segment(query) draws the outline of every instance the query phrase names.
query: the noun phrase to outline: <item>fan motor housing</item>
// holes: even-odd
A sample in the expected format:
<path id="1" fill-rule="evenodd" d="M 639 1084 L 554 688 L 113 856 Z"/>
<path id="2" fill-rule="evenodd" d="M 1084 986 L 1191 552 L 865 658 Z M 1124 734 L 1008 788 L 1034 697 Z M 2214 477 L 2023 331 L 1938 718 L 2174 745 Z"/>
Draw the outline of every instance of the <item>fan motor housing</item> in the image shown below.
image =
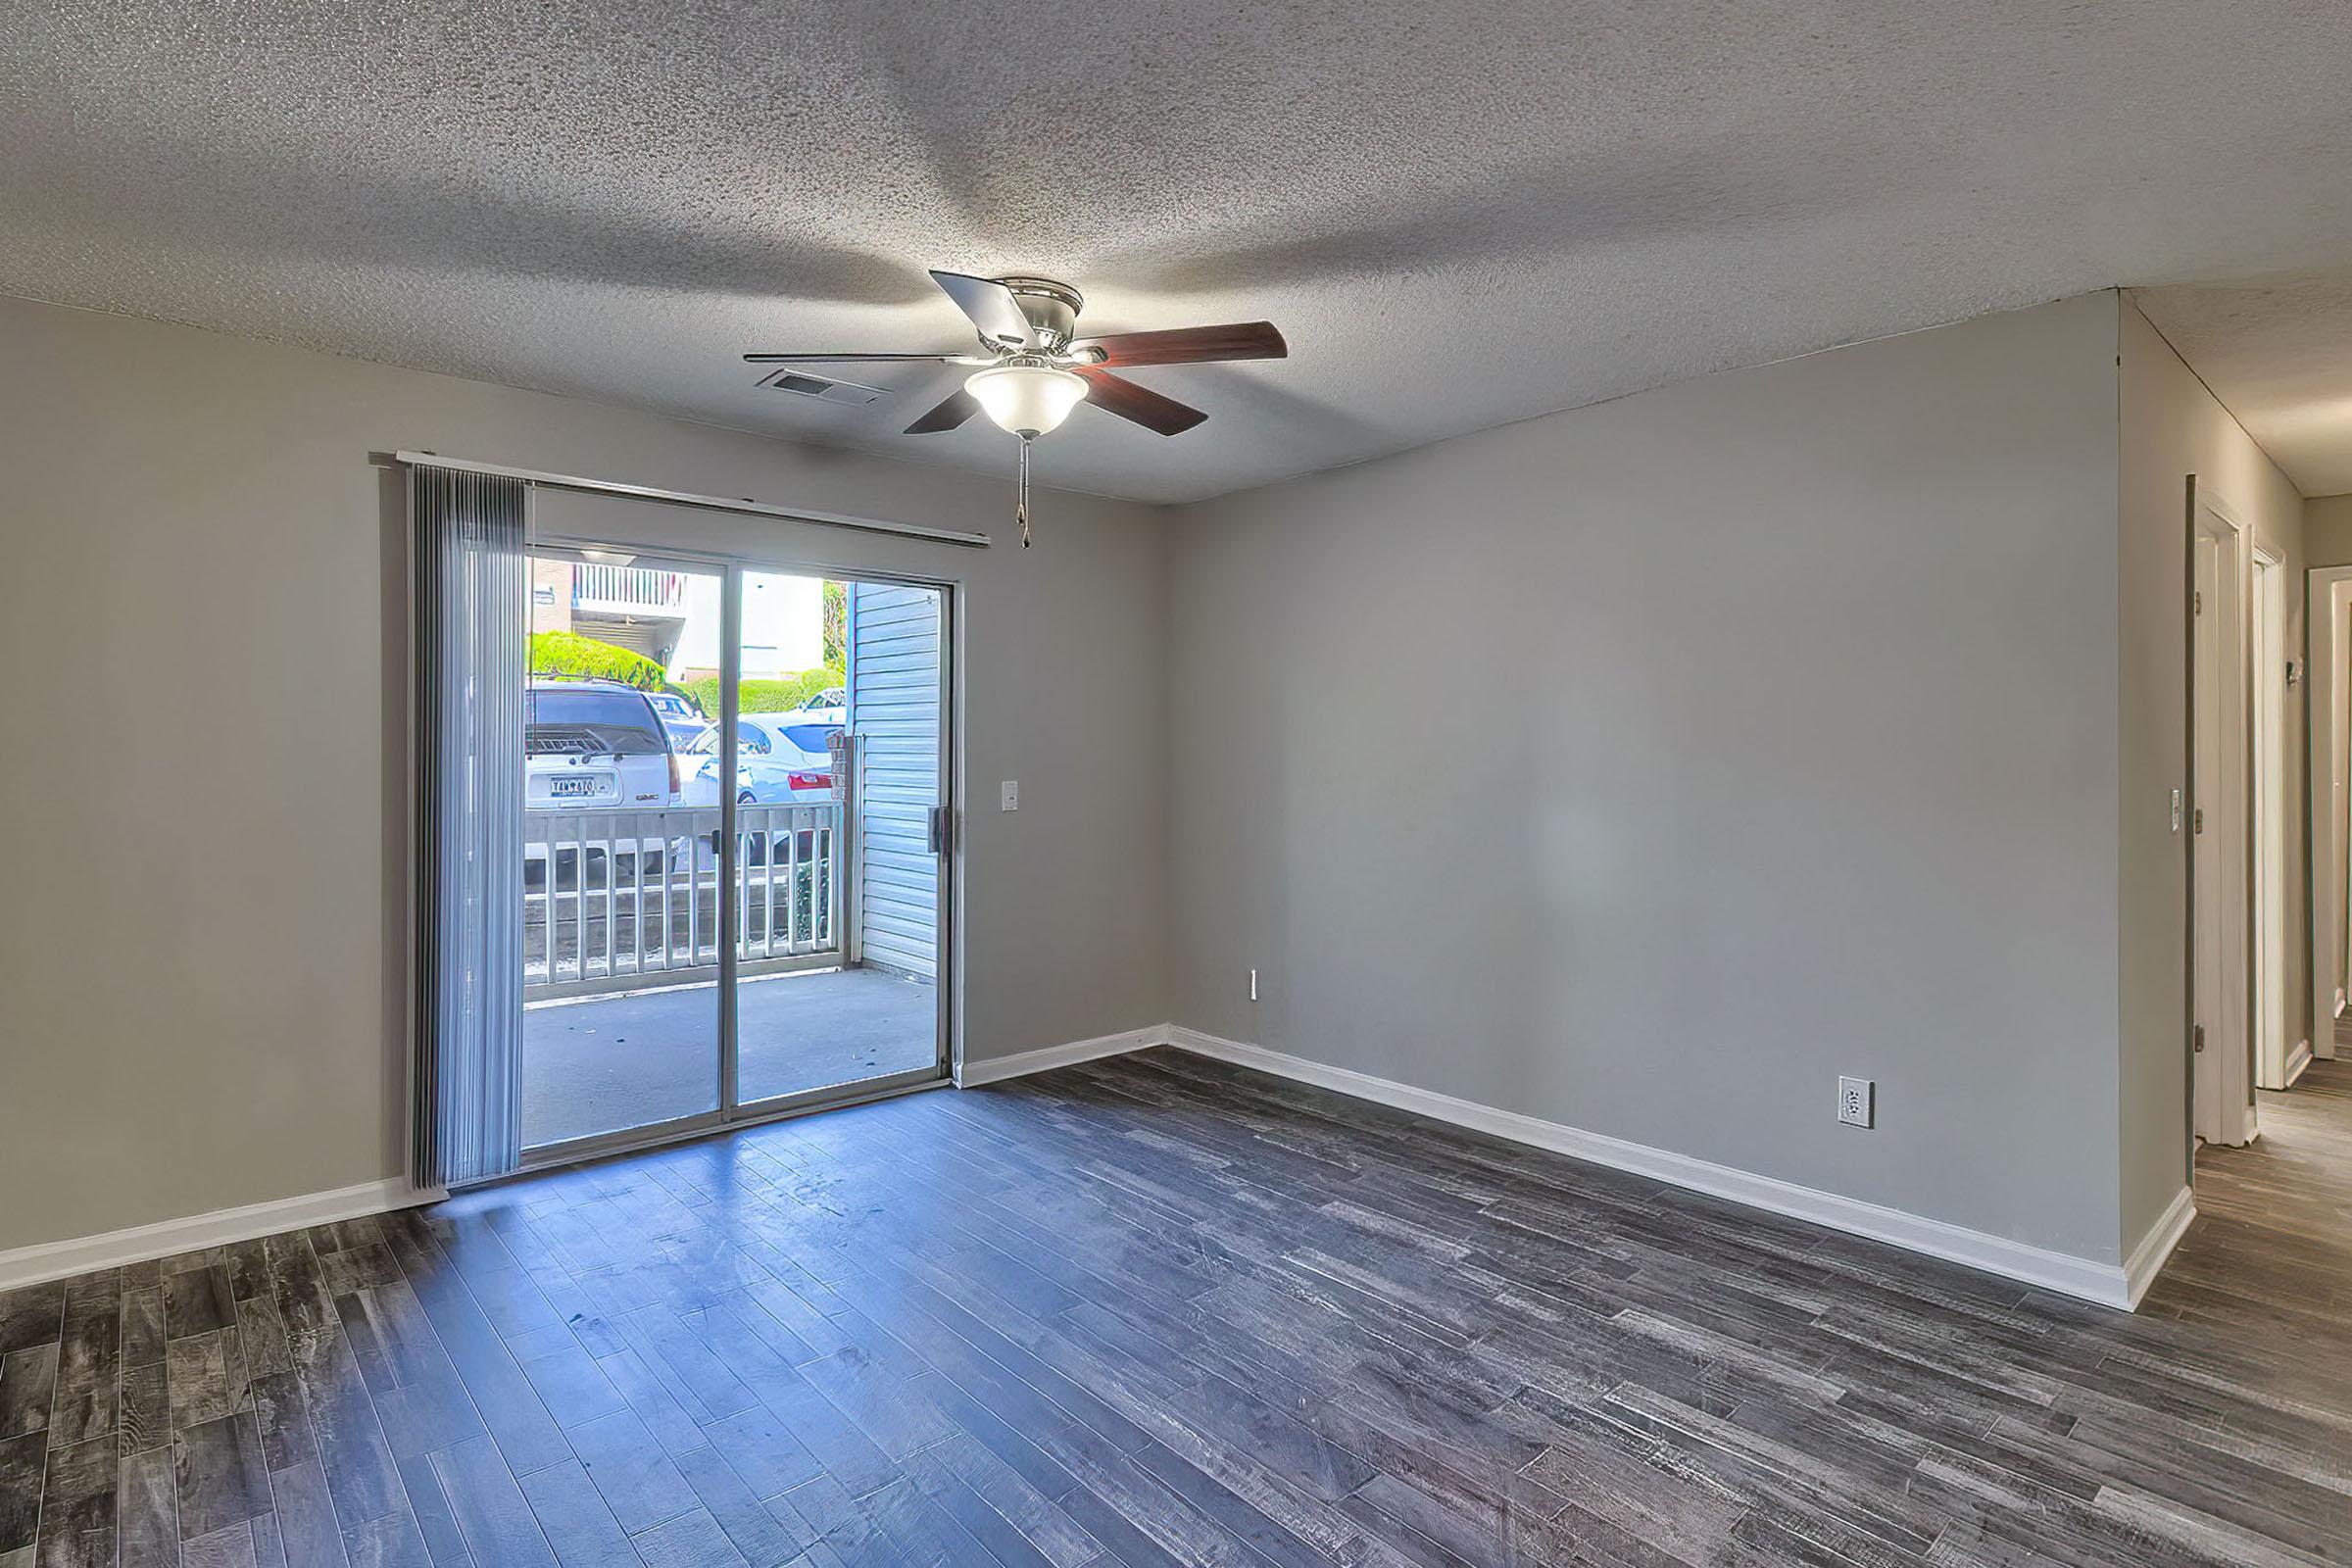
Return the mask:
<path id="1" fill-rule="evenodd" d="M 995 279 L 1014 295 L 1019 308 L 1049 351 L 1057 350 L 1074 337 L 1076 319 L 1083 307 L 1083 298 L 1077 289 L 1057 280 L 1030 275 L 1008 275 Z"/>

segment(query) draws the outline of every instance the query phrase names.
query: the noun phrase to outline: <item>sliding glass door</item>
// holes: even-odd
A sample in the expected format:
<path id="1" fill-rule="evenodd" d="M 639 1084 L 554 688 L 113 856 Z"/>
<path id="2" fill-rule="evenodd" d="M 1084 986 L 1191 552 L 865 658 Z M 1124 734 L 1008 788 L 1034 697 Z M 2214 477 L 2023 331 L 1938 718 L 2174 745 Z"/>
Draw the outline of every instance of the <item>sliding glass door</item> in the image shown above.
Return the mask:
<path id="1" fill-rule="evenodd" d="M 838 581 L 754 571 L 743 573 L 744 627 L 735 732 L 746 940 L 734 989 L 737 1082 L 743 1102 L 790 1103 L 851 1084 L 889 1085 L 937 1077 L 942 1069 L 939 946 L 946 858 L 932 834 L 944 798 L 946 717 L 942 593 L 931 586 Z M 821 691 L 771 687 L 756 674 L 803 605 L 822 600 L 828 675 Z M 826 974 L 795 975 L 813 951 Z"/>
<path id="2" fill-rule="evenodd" d="M 722 929 L 716 800 L 698 800 L 684 788 L 697 740 L 711 729 L 692 678 L 704 666 L 716 679 L 725 571 L 613 549 L 561 550 L 539 547 L 530 559 L 531 635 L 523 751 L 524 1019 L 522 1053 L 522 1147 L 532 1151 L 716 1114 L 722 1103 L 716 976 Z"/>
<path id="3" fill-rule="evenodd" d="M 522 1147 L 539 1163 L 776 1112 L 917 1085 L 944 1076 L 950 718 L 950 592 L 937 585 L 847 581 L 722 563 L 660 558 L 624 545 L 537 543 L 530 564 L 531 661 L 524 705 Z"/>

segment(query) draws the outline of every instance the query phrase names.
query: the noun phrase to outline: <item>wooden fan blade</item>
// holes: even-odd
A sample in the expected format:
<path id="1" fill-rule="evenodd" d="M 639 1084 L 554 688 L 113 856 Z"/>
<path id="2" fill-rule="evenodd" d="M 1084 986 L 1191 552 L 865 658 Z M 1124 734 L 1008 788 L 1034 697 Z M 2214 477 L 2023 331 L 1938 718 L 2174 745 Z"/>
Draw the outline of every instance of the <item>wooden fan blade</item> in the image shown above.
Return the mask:
<path id="1" fill-rule="evenodd" d="M 908 426 L 904 433 L 913 434 L 945 432 L 958 427 L 980 411 L 980 404 L 966 391 L 959 386 L 956 391 Z"/>
<path id="2" fill-rule="evenodd" d="M 989 340 L 1026 347 L 1034 344 L 1033 329 L 1011 290 L 996 280 L 933 270 L 928 273 Z"/>
<path id="3" fill-rule="evenodd" d="M 1109 412 L 1166 436 L 1173 436 L 1195 427 L 1208 416 L 1205 413 L 1108 372 L 1089 367 L 1074 367 L 1075 371 L 1089 383 L 1088 400 Z"/>
<path id="4" fill-rule="evenodd" d="M 1101 354 L 1093 363 L 1108 367 L 1122 367 L 1287 358 L 1287 342 L 1270 321 L 1259 321 L 1199 327 L 1103 335 L 1077 340 L 1068 347 L 1073 355 Z"/>
<path id="5" fill-rule="evenodd" d="M 827 354 L 748 353 L 741 357 L 748 363 L 765 364 L 888 363 L 951 363 L 961 357 L 938 354 L 861 353 Z"/>

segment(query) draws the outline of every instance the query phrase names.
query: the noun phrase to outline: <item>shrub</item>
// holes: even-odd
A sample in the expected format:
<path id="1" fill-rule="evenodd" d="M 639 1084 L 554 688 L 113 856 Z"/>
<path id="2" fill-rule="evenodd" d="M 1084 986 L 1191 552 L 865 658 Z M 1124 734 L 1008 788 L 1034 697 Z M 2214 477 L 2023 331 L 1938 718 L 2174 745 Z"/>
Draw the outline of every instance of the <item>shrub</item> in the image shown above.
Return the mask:
<path id="1" fill-rule="evenodd" d="M 664 669 L 659 663 L 628 649 L 568 631 L 551 630 L 532 634 L 530 641 L 530 667 L 533 674 L 611 680 L 650 692 L 667 689 Z"/>
<path id="2" fill-rule="evenodd" d="M 742 712 L 774 712 L 796 710 L 808 698 L 827 689 L 847 684 L 844 670 L 834 665 L 820 665 L 784 680 L 748 679 L 741 682 L 739 700 Z M 683 691 L 707 716 L 715 719 L 720 709 L 719 679 L 713 675 L 685 683 Z"/>

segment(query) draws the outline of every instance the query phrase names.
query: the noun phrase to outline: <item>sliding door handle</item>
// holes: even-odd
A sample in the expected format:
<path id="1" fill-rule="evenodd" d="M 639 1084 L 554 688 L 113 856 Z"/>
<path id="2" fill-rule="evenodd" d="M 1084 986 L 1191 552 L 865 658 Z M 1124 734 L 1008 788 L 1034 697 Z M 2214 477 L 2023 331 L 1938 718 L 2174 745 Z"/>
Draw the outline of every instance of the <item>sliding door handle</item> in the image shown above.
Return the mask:
<path id="1" fill-rule="evenodd" d="M 944 806 L 933 806 L 929 811 L 929 851 L 936 856 L 945 856 L 951 852 L 953 840 L 953 819 L 951 808 Z"/>

